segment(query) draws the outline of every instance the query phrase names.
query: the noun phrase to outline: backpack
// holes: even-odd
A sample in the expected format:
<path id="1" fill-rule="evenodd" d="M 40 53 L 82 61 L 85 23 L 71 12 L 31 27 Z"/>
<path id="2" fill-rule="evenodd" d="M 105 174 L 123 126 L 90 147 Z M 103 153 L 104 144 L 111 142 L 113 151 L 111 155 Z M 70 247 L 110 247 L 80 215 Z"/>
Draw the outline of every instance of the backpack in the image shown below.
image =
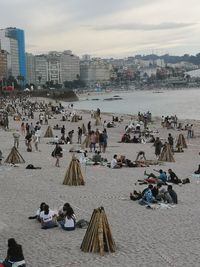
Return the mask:
<path id="1" fill-rule="evenodd" d="M 89 222 L 83 219 L 82 219 L 78 221 L 75 226 L 77 227 L 75 228 L 87 228 L 87 227 L 89 224 Z"/>

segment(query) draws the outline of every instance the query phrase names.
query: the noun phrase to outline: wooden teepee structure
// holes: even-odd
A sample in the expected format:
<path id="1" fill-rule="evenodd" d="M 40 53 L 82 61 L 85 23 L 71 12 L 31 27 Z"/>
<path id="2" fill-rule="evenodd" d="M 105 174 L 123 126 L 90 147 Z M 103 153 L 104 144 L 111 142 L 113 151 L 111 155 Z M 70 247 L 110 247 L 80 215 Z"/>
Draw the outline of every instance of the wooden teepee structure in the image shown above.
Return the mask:
<path id="1" fill-rule="evenodd" d="M 53 136 L 53 132 L 51 126 L 48 126 L 48 127 L 44 136 L 46 138 L 54 137 Z"/>
<path id="2" fill-rule="evenodd" d="M 65 185 L 73 185 L 71 186 L 85 185 L 85 183 L 83 175 L 82 175 L 80 163 L 77 158 L 76 158 L 73 154 L 72 159 L 65 175 L 65 177 L 63 183 Z"/>
<path id="3" fill-rule="evenodd" d="M 159 158 L 159 161 L 171 162 L 175 162 L 171 148 L 170 144 L 166 143 L 165 143 L 163 147 L 162 151 Z"/>
<path id="4" fill-rule="evenodd" d="M 7 158 L 6 157 L 5 163 L 25 163 L 25 161 L 21 155 L 18 151 L 16 147 L 13 147 L 10 153 Z"/>
<path id="5" fill-rule="evenodd" d="M 75 114 L 74 114 L 71 120 L 71 122 L 78 122 L 78 116 Z"/>
<path id="6" fill-rule="evenodd" d="M 187 144 L 185 138 L 183 134 L 179 134 L 179 135 L 176 146 L 178 148 L 182 147 L 180 148 L 187 148 Z"/>
<path id="7" fill-rule="evenodd" d="M 103 207 L 98 208 L 94 210 L 91 218 L 86 232 L 81 245 L 81 250 L 84 252 L 92 252 L 97 253 L 99 251 L 100 255 L 104 255 L 104 252 L 115 252 L 116 248 L 115 243 L 113 239 L 109 225 L 105 211 Z"/>
<path id="8" fill-rule="evenodd" d="M 88 135 L 84 138 L 86 139 L 82 142 L 81 147 L 83 149 L 88 148 L 89 147 L 91 142 L 90 141 L 90 136 Z"/>
<path id="9" fill-rule="evenodd" d="M 100 126 L 101 124 L 101 119 L 98 115 L 98 117 L 96 117 L 95 126 Z"/>
<path id="10" fill-rule="evenodd" d="M 86 128 L 83 122 L 81 129 L 82 127 L 82 133 L 85 135 L 87 131 L 86 132 Z"/>

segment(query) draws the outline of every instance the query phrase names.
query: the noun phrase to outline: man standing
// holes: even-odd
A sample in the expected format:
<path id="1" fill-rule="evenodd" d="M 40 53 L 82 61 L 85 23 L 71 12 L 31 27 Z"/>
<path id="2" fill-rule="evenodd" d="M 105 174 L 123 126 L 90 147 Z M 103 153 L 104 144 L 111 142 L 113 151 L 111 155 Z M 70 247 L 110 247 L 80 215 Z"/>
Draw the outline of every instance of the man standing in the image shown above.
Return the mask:
<path id="1" fill-rule="evenodd" d="M 18 150 L 19 145 L 19 141 L 20 135 L 19 133 L 13 133 L 14 141 L 14 145 Z"/>
<path id="2" fill-rule="evenodd" d="M 78 127 L 78 144 L 81 144 L 82 142 L 82 131 L 81 127 Z"/>

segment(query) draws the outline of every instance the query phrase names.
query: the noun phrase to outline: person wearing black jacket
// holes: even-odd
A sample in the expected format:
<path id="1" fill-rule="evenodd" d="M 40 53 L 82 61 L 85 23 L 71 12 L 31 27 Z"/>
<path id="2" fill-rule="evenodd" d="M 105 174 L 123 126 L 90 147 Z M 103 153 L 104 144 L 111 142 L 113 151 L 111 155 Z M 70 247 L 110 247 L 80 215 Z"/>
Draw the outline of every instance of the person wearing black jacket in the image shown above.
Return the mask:
<path id="1" fill-rule="evenodd" d="M 22 267 L 26 267 L 26 266 L 22 249 L 22 246 L 16 242 L 14 238 L 10 238 L 9 240 L 8 238 L 8 245 L 7 256 L 3 263 L 4 266 L 7 267 L 12 267 L 13 263 L 17 263 L 17 266 Z"/>

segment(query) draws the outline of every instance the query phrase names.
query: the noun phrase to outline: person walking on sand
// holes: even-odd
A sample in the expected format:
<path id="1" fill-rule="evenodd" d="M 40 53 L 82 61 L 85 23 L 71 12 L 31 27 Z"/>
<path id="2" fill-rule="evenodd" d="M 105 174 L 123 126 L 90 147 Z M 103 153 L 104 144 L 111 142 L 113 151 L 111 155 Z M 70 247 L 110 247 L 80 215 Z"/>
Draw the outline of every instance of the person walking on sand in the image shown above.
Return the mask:
<path id="1" fill-rule="evenodd" d="M 157 158 L 159 158 L 161 151 L 162 146 L 163 146 L 161 141 L 160 141 L 159 137 L 156 137 L 156 139 L 154 143 L 155 149 L 155 154 Z"/>
<path id="2" fill-rule="evenodd" d="M 81 127 L 78 127 L 78 142 L 76 143 L 81 144 L 82 142 L 82 135 L 83 131 L 82 131 Z"/>
<path id="3" fill-rule="evenodd" d="M 20 135 L 19 133 L 13 133 L 14 141 L 14 145 L 18 150 L 19 145 L 19 141 Z"/>
<path id="4" fill-rule="evenodd" d="M 60 162 L 59 161 L 62 156 L 62 149 L 60 145 L 58 144 L 56 144 L 56 146 L 53 152 L 52 151 L 52 156 L 56 158 L 56 162 L 55 165 L 56 167 L 60 167 Z"/>

